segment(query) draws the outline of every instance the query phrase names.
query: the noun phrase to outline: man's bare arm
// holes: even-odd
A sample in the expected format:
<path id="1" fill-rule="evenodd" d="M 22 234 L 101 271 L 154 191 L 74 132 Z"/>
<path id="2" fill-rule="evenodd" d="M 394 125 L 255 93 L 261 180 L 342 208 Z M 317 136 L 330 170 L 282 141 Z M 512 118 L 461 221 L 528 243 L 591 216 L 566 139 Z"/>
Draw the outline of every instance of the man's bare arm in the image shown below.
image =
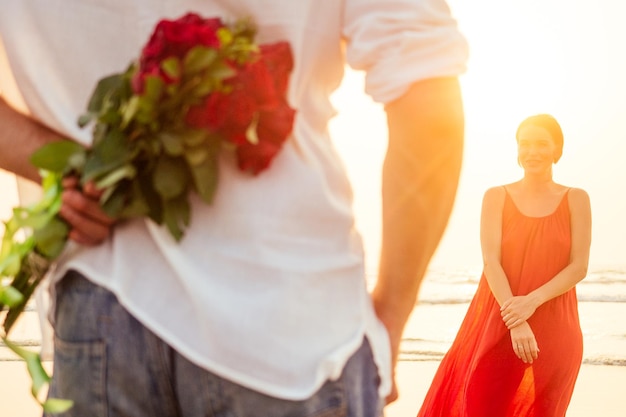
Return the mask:
<path id="1" fill-rule="evenodd" d="M 4 99 L 0 95 L 0 168 L 7 170 L 37 183 L 41 180 L 38 171 L 29 161 L 30 157 L 35 150 L 47 143 L 61 139 L 60 135 L 52 130 L 36 122 L 29 117 L 18 112 L 6 103 Z"/>
<path id="2" fill-rule="evenodd" d="M 31 154 L 45 144 L 53 141 L 63 139 L 61 135 L 13 109 L 0 97 L 0 168 L 7 170 L 37 183 L 41 180 L 37 170 L 30 162 Z M 64 182 L 63 202 L 60 215 L 72 226 L 69 237 L 79 243 L 89 245 L 99 244 L 109 236 L 114 222 L 100 208 L 98 199 L 101 193 L 91 183 L 81 188 L 75 179 L 68 178 Z"/>
<path id="3" fill-rule="evenodd" d="M 389 143 L 383 169 L 383 221 L 382 244 L 378 281 L 372 294 L 377 313 L 389 332 L 393 358 L 394 368 L 404 327 L 414 307 L 423 277 L 445 229 L 454 203 L 460 172 L 463 152 L 464 118 L 460 87 L 456 78 L 441 78 L 417 82 L 399 99 L 386 106 L 389 132 Z M 388 401 L 394 400 L 397 394 L 393 392 Z"/>

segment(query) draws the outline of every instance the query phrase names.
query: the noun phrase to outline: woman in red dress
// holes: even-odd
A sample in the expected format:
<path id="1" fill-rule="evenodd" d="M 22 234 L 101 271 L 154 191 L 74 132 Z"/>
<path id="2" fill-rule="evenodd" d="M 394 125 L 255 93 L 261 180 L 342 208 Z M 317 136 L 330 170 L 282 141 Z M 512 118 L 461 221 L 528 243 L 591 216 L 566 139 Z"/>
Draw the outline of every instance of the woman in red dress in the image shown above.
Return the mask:
<path id="1" fill-rule="evenodd" d="M 544 114 L 529 117 L 521 123 L 517 131 L 518 162 L 524 170 L 524 177 L 517 182 L 488 189 L 484 195 L 481 219 L 481 244 L 484 262 L 484 270 L 477 290 L 455 340 L 440 365 L 417 417 L 559 417 L 565 415 L 582 361 L 582 335 L 579 322 L 575 285 L 586 276 L 591 238 L 591 212 L 589 198 L 584 190 L 565 186 L 552 181 L 552 166 L 562 155 L 563 136 L 560 126 L 553 117 Z"/>

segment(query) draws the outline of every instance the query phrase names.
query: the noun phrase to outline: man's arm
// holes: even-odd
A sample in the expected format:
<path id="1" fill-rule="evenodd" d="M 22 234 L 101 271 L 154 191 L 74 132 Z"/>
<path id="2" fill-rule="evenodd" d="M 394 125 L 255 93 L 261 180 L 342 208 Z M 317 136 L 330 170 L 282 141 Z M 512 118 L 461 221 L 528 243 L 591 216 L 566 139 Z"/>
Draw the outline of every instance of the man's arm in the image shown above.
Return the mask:
<path id="1" fill-rule="evenodd" d="M 61 135 L 46 127 L 27 116 L 18 112 L 8 105 L 0 95 L 0 168 L 7 170 L 37 183 L 41 182 L 37 168 L 30 163 L 30 156 L 40 147 L 51 142 L 62 139 Z M 71 228 L 69 237 L 81 244 L 92 245 L 100 243 L 109 236 L 114 221 L 107 216 L 100 208 L 98 201 L 101 193 L 92 184 L 88 184 L 83 188 L 79 190 L 78 182 L 74 179 L 69 178 L 64 181 L 63 203 L 60 214 L 70 224 Z"/>
<path id="2" fill-rule="evenodd" d="M 383 168 L 383 215 L 382 246 L 378 280 L 372 295 L 377 314 L 389 332 L 394 368 L 404 327 L 414 307 L 423 277 L 445 229 L 453 206 L 459 179 L 463 151 L 464 117 L 460 87 L 456 78 L 439 78 L 417 82 L 399 99 L 386 106 L 389 134 L 389 144 Z M 395 388 L 387 401 L 393 401 L 397 396 Z"/>
<path id="3" fill-rule="evenodd" d="M 20 113 L 15 110 L 6 103 L 4 99 L 0 95 L 0 168 L 7 170 L 37 183 L 40 183 L 40 177 L 36 168 L 29 162 L 29 158 L 35 150 L 47 143 L 61 139 L 59 134 L 36 122 L 27 116 Z"/>

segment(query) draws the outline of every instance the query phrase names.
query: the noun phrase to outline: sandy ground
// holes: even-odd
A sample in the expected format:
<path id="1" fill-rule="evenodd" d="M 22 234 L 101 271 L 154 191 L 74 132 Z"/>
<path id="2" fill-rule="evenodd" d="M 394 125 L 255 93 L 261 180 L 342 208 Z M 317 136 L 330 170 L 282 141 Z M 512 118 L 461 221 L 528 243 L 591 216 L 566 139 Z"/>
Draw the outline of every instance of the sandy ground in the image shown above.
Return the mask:
<path id="1" fill-rule="evenodd" d="M 626 367 L 587 365 L 583 365 L 568 412 L 567 417 L 588 417 L 592 416 L 613 417 L 626 417 L 626 397 L 624 389 L 626 385 Z M 436 361 L 415 362 L 401 361 L 398 368 L 398 383 L 400 394 L 400 399 L 386 408 L 385 417 L 411 417 L 415 416 L 428 388 L 430 382 L 438 365 Z M 1 361 L 0 366 L 0 417 L 35 417 L 41 416 L 40 407 L 31 399 L 29 391 L 30 383 L 23 363 L 15 361 Z"/>
<path id="2" fill-rule="evenodd" d="M 626 367 L 612 366 L 583 365 L 580 372 L 572 399 L 568 410 L 567 417 L 626 417 L 626 411 Z M 425 362 L 400 362 L 397 372 L 400 399 L 387 407 L 385 417 L 412 417 L 416 415 L 439 363 L 434 361 Z"/>

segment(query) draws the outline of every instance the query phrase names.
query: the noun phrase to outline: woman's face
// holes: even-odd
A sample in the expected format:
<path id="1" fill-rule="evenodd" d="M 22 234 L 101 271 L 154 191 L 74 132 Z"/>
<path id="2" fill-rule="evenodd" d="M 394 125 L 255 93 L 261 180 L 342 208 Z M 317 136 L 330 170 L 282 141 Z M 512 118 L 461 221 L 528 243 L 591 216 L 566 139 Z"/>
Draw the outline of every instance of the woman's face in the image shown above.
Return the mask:
<path id="1" fill-rule="evenodd" d="M 518 136 L 518 159 L 521 166 L 528 172 L 538 172 L 550 169 L 555 160 L 557 153 L 557 146 L 548 131 L 543 128 L 535 126 L 527 126 L 520 130 Z"/>

